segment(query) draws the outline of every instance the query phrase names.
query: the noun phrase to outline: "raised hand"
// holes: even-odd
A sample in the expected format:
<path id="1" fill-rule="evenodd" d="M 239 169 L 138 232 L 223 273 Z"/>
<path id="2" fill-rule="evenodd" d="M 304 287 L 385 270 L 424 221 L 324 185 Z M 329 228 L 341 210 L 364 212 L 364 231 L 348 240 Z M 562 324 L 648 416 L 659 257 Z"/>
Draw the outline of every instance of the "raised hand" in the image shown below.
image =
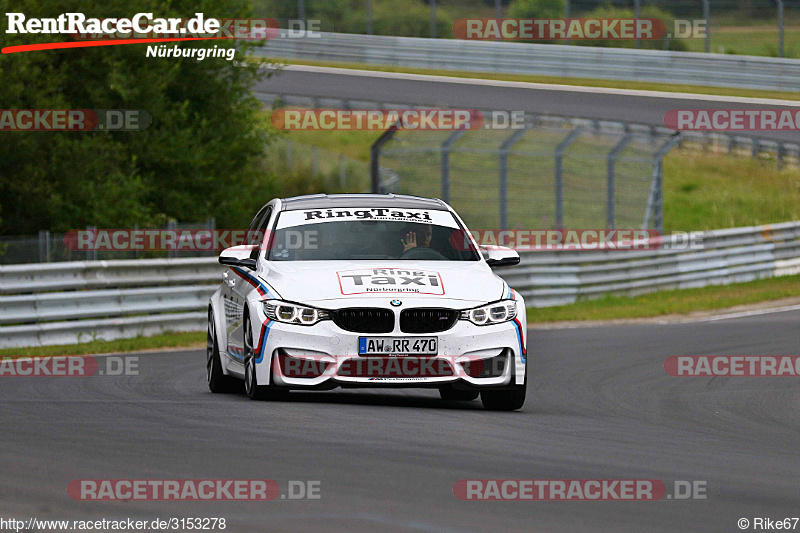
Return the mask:
<path id="1" fill-rule="evenodd" d="M 415 232 L 410 232 L 406 235 L 406 239 L 400 238 L 401 242 L 404 246 L 403 253 L 413 248 L 417 248 L 417 238 Z"/>

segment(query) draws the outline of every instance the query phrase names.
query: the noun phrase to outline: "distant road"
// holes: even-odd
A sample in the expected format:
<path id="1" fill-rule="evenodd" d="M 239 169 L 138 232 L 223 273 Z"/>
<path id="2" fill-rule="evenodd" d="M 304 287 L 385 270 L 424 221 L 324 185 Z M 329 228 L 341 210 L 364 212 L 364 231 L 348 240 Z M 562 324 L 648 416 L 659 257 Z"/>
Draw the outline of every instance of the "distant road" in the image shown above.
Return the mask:
<path id="1" fill-rule="evenodd" d="M 362 100 L 376 100 L 401 104 L 424 105 L 446 105 L 451 107 L 510 110 L 598 119 L 627 121 L 651 125 L 664 126 L 663 118 L 667 111 L 674 109 L 718 109 L 796 108 L 800 103 L 780 100 L 759 100 L 736 98 L 637 91 L 496 81 L 364 71 L 295 65 L 266 80 L 261 81 L 256 87 L 256 92 Z M 800 134 L 796 131 L 751 133 L 763 138 L 800 143 Z M 752 135 L 744 131 L 743 136 Z"/>

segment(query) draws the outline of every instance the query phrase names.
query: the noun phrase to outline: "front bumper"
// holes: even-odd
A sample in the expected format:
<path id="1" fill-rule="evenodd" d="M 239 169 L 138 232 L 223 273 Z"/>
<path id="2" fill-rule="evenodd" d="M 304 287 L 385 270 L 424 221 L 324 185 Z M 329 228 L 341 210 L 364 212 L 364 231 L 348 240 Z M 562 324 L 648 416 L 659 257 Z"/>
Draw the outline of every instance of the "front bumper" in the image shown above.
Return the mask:
<path id="1" fill-rule="evenodd" d="M 502 389 L 524 384 L 526 365 L 524 307 L 522 318 L 496 325 L 480 326 L 460 320 L 446 332 L 421 335 L 406 334 L 397 330 L 383 335 L 357 333 L 344 330 L 328 319 L 311 326 L 293 325 L 268 320 L 262 311 L 258 313 L 262 334 L 257 346 L 256 370 L 259 383 L 289 388 L 328 389 L 338 387 L 433 387 L 449 384 L 456 388 L 483 388 Z M 422 356 L 379 357 L 358 355 L 359 340 L 361 336 L 380 337 L 438 337 L 438 355 Z"/>

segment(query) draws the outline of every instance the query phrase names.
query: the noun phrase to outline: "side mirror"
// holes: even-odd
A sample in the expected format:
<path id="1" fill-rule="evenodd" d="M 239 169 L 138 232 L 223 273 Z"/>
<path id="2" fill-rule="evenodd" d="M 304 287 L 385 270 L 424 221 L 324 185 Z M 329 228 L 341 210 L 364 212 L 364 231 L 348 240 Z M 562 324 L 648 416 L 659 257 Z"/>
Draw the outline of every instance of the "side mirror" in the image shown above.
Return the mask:
<path id="1" fill-rule="evenodd" d="M 228 248 L 222 251 L 218 259 L 219 263 L 223 265 L 248 268 L 248 269 L 255 270 L 257 266 L 257 260 L 252 258 L 251 257 L 251 253 L 257 245 L 241 245 Z"/>
<path id="2" fill-rule="evenodd" d="M 513 266 L 520 263 L 520 258 L 518 253 L 514 250 L 510 248 L 499 246 L 481 246 L 481 251 L 485 253 L 487 266 L 494 267 Z"/>

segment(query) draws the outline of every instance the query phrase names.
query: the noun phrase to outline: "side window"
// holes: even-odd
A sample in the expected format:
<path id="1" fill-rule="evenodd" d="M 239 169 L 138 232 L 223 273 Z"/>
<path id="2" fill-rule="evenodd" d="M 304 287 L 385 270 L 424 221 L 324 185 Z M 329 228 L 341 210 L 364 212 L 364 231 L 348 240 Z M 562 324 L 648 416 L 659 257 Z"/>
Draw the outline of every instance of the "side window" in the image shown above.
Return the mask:
<path id="1" fill-rule="evenodd" d="M 253 232 L 257 229 L 259 222 L 263 219 L 264 213 L 272 209 L 268 206 L 264 206 L 256 215 L 251 222 L 248 228 L 248 230 L 244 237 L 243 245 L 252 244 L 252 238 Z"/>
<path id="2" fill-rule="evenodd" d="M 256 227 L 249 233 L 248 238 L 249 239 L 248 244 L 254 245 L 256 246 L 251 253 L 250 258 L 257 259 L 263 242 L 270 219 L 272 211 L 272 207 L 267 207 L 264 211 L 261 219 Z"/>

